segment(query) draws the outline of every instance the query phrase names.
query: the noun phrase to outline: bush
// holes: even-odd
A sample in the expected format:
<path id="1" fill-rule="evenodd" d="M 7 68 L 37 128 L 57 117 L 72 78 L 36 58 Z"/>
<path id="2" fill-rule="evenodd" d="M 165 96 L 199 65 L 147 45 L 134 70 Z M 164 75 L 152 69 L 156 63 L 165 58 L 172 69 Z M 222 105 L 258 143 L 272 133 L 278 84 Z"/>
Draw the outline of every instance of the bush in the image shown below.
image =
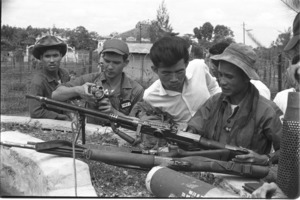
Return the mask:
<path id="1" fill-rule="evenodd" d="M 10 84 L 9 87 L 9 91 L 27 91 L 27 85 L 21 82 L 14 82 Z"/>

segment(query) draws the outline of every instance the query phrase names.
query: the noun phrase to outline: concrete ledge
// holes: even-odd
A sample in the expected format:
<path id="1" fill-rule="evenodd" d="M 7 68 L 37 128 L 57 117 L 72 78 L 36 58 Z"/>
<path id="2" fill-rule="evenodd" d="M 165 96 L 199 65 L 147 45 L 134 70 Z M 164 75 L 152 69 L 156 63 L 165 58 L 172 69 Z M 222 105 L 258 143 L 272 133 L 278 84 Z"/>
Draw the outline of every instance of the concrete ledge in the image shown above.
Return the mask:
<path id="1" fill-rule="evenodd" d="M 66 196 L 75 197 L 75 188 L 73 162 L 73 158 L 68 158 L 36 152 L 36 150 L 13 147 L 10 148 L 1 146 L 1 187 L 11 188 L 18 191 L 20 194 L 15 195 L 32 196 Z M 77 182 L 77 196 L 86 197 L 96 197 L 97 195 L 91 183 L 91 180 L 88 165 L 82 161 L 76 160 Z M 43 141 L 16 131 L 6 131 L 1 133 L 1 141 L 5 141 L 26 144 L 28 141 L 37 142 Z"/>
<path id="2" fill-rule="evenodd" d="M 33 126 L 40 126 L 45 129 L 68 131 L 72 131 L 71 126 L 71 121 L 56 120 L 50 119 L 34 119 L 29 117 L 19 116 L 13 116 L 1 115 L 1 123 L 14 123 L 27 124 Z M 106 133 L 110 135 L 112 137 L 117 139 L 119 143 L 119 147 L 120 146 L 128 142 L 126 142 L 112 131 L 111 127 L 103 126 L 88 123 L 87 122 L 85 131 L 86 135 L 100 134 L 104 134 Z M 126 133 L 130 136 L 134 138 L 136 137 L 136 133 L 133 131 L 126 129 L 120 128 L 120 130 Z"/>

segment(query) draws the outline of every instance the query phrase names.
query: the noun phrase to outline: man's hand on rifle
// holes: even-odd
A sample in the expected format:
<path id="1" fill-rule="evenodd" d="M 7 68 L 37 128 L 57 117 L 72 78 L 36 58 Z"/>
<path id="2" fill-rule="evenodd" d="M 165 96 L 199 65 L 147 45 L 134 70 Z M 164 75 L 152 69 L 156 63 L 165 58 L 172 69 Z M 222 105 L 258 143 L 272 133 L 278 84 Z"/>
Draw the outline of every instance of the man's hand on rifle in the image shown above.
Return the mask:
<path id="1" fill-rule="evenodd" d="M 259 165 L 268 165 L 269 163 L 269 157 L 266 155 L 261 155 L 251 150 L 247 149 L 247 151 L 250 153 L 241 155 L 236 155 L 235 158 L 231 159 L 235 162 L 244 163 L 249 163 Z"/>
<path id="2" fill-rule="evenodd" d="M 77 92 L 80 97 L 86 101 L 92 104 L 95 104 L 96 97 L 95 99 L 94 95 L 90 92 L 89 91 L 89 87 L 96 85 L 93 83 L 86 82 L 88 83 L 83 84 L 85 85 L 79 86 L 79 88 Z"/>
<path id="3" fill-rule="evenodd" d="M 104 98 L 100 100 L 97 105 L 98 106 L 98 110 L 104 113 L 109 114 L 107 113 L 111 113 L 113 112 L 113 108 L 109 99 L 110 98 Z"/>

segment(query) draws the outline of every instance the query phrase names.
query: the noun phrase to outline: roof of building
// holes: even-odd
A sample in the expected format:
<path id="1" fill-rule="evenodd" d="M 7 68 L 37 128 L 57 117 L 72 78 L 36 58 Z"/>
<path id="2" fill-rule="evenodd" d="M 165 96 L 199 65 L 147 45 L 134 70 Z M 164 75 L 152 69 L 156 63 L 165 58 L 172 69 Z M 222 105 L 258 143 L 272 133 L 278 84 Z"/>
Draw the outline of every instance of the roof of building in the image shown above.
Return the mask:
<path id="1" fill-rule="evenodd" d="M 129 52 L 132 53 L 148 54 L 149 53 L 151 48 L 153 44 L 151 43 L 127 43 L 129 48 Z"/>
<path id="2" fill-rule="evenodd" d="M 129 48 L 129 52 L 132 53 L 147 54 L 149 53 L 151 48 L 153 44 L 151 43 L 127 43 Z M 102 50 L 103 46 L 100 46 L 99 48 L 94 51 L 97 51 L 99 54 Z"/>

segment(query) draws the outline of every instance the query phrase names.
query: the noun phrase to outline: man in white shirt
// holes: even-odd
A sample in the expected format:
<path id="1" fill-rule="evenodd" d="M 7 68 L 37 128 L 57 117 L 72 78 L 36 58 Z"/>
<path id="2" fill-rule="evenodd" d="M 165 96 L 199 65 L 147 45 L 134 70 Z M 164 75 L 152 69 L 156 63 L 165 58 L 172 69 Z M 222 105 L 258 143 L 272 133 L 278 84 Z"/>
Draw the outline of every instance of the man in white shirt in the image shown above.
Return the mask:
<path id="1" fill-rule="evenodd" d="M 153 63 L 152 70 L 158 75 L 159 79 L 154 82 L 151 86 L 144 91 L 143 101 L 158 109 L 171 115 L 174 121 L 182 123 L 188 122 L 195 113 L 211 95 L 221 92 L 221 90 L 215 78 L 211 76 L 207 67 L 203 59 L 195 59 L 189 63 L 188 43 L 182 38 L 176 36 L 164 37 L 154 43 L 150 51 L 150 57 Z"/>
<path id="2" fill-rule="evenodd" d="M 287 87 L 288 89 L 283 90 L 277 93 L 273 101 L 278 107 L 282 110 L 283 114 L 281 117 L 281 119 L 283 119 L 287 106 L 288 97 L 288 93 L 290 92 L 294 92 L 299 91 L 299 83 L 293 78 L 294 76 L 294 74 L 290 66 L 287 70 Z M 299 59 L 300 55 L 298 53 L 293 59 L 291 64 L 293 65 L 291 66 L 299 64 L 300 60 Z"/>
<path id="3" fill-rule="evenodd" d="M 196 59 L 189 63 L 189 53 L 188 51 L 189 45 L 186 40 L 176 36 L 167 36 L 160 39 L 154 43 L 150 51 L 150 58 L 153 63 L 152 70 L 158 75 L 159 79 L 154 82 L 149 88 L 145 90 L 143 98 L 144 102 L 137 104 L 133 109 L 130 115 L 143 119 L 165 121 L 171 120 L 176 123 L 180 124 L 188 122 L 196 112 L 205 102 L 210 96 L 222 91 L 215 78 L 211 76 L 207 67 L 203 59 Z M 159 116 L 168 116 L 168 119 L 161 117 Z"/>

